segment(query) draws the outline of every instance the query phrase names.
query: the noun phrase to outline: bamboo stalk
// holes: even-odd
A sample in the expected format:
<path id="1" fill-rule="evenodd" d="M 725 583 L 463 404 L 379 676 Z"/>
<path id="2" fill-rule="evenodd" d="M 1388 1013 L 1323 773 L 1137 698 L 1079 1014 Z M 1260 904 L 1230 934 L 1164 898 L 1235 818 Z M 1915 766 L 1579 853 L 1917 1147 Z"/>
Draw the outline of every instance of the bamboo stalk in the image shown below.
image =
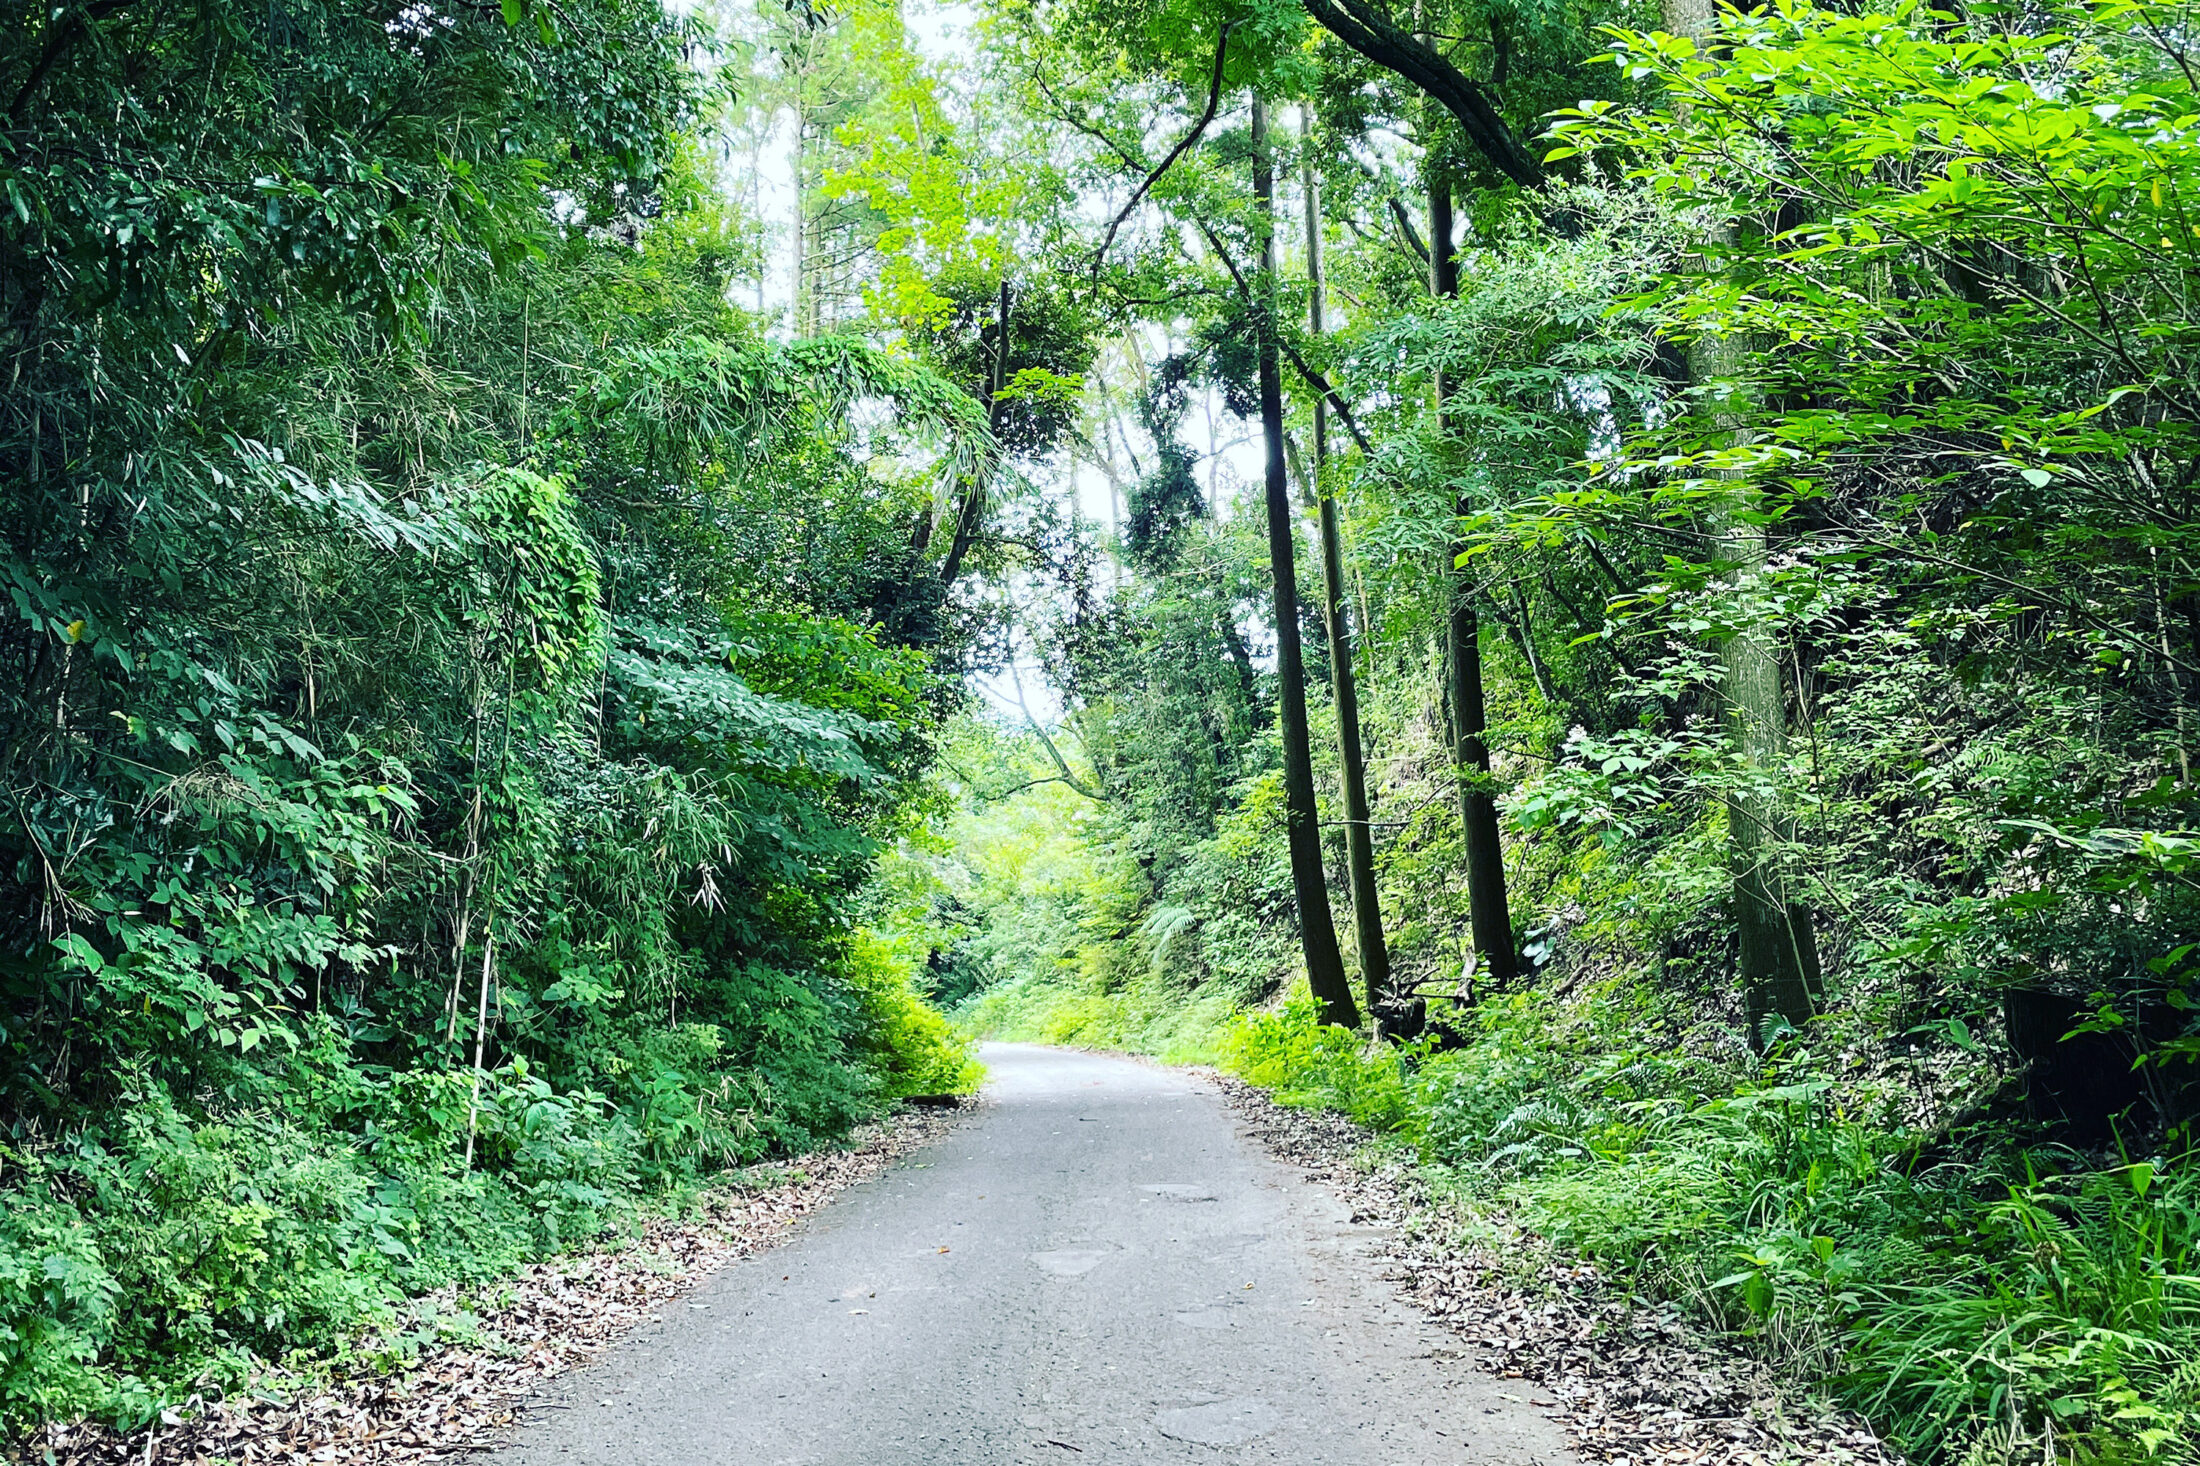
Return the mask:
<path id="1" fill-rule="evenodd" d="M 473 1057 L 473 1071 L 465 1152 L 465 1166 L 469 1171 L 473 1165 L 484 1058 L 486 1021 L 493 960 L 494 941 L 493 924 L 485 930 L 484 954 L 479 989 L 479 999 Z"/>

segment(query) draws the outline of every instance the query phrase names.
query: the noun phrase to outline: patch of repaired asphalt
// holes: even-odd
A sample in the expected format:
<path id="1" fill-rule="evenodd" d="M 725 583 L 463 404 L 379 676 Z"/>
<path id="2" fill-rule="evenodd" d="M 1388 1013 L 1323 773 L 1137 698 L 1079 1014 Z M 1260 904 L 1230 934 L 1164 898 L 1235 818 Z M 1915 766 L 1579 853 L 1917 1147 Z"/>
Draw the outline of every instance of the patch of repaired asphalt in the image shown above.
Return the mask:
<path id="1" fill-rule="evenodd" d="M 497 1466 L 872 1466 L 973 1466 L 1044 1461 L 1286 1463 L 1296 1466 L 1525 1466 L 1569 1460 L 1555 1425 L 1441 1348 L 1442 1332 L 1396 1298 L 1372 1252 L 1380 1234 L 1249 1139 L 1207 1078 L 1080 1052 L 990 1045 L 988 1102 L 932 1149 L 845 1193 L 785 1246 L 720 1273 L 684 1307 L 539 1401 Z"/>
<path id="2" fill-rule="evenodd" d="M 1284 1423 L 1284 1415 L 1262 1398 L 1219 1401 L 1159 1412 L 1155 1425 L 1165 1437 L 1211 1446 L 1238 1446 L 1269 1433 Z"/>

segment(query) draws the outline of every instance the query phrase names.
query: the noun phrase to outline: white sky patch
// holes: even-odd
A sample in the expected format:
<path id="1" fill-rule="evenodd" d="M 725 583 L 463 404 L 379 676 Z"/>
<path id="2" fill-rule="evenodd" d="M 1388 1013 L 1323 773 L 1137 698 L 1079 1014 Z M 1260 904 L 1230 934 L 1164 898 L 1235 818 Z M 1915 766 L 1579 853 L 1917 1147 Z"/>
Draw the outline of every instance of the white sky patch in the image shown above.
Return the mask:
<path id="1" fill-rule="evenodd" d="M 904 7 L 904 20 L 913 48 L 935 65 L 955 70 L 965 66 L 974 58 L 968 38 L 978 19 L 977 6 L 966 3 L 929 3 L 919 0 Z"/>
<path id="2" fill-rule="evenodd" d="M 793 178 L 794 120 L 791 112 L 781 111 L 773 120 L 773 126 L 753 153 L 734 162 L 747 173 L 748 194 L 766 229 L 762 276 L 754 306 L 763 315 L 778 318 L 779 326 L 774 335 L 791 335 L 786 323 L 791 320 L 795 293 L 793 248 L 796 191 Z"/>

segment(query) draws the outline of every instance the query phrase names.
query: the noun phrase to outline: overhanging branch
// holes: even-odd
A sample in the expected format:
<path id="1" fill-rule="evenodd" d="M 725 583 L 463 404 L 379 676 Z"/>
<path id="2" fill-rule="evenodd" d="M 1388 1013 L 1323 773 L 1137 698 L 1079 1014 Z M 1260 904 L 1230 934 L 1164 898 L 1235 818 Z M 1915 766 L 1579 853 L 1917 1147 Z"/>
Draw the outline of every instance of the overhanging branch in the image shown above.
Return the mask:
<path id="1" fill-rule="evenodd" d="M 1525 189 L 1542 189 L 1547 179 L 1541 162 L 1531 154 L 1498 111 L 1484 85 L 1467 76 L 1440 53 L 1399 27 L 1368 0 L 1301 0 L 1306 11 L 1318 24 L 1370 61 L 1412 83 L 1445 108 L 1457 121 L 1466 137 L 1493 166 Z"/>
<path id="2" fill-rule="evenodd" d="M 1118 214 L 1111 222 L 1094 256 L 1091 275 L 1096 279 L 1117 232 L 1136 209 L 1152 186 L 1198 141 L 1217 114 L 1223 81 L 1228 38 L 1233 23 L 1225 22 L 1220 30 L 1211 71 L 1210 88 L 1204 110 L 1193 126 L 1161 162 L 1146 175 Z"/>
<path id="3" fill-rule="evenodd" d="M 1056 769 L 1060 781 L 1076 793 L 1096 803 L 1107 803 L 1105 796 L 1095 792 L 1075 776 L 1052 740 L 1028 708 L 1021 685 L 1020 674 L 1012 664 L 1010 669 L 1012 682 L 1019 708 L 1023 712 L 1027 725 L 1036 737 Z"/>

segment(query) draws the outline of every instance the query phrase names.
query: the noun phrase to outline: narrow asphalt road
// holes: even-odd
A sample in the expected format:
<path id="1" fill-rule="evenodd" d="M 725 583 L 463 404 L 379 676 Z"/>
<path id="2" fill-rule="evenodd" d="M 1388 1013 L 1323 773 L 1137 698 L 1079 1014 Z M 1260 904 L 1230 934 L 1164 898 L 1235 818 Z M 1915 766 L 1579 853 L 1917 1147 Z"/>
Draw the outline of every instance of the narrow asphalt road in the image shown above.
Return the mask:
<path id="1" fill-rule="evenodd" d="M 721 1272 L 652 1326 L 564 1382 L 562 1394 L 539 1401 L 497 1466 L 1007 1466 L 1011 1463 L 1289 1462 L 1296 1466 L 1522 1466 L 1568 1460 L 1558 1431 L 1523 1399 L 1531 1387 L 1487 1380 L 1454 1358 L 1453 1340 L 1396 1302 L 1369 1253 L 1376 1233 L 1245 1136 L 1214 1087 L 1182 1072 L 1063 1050 L 993 1044 L 986 1102 L 940 1143 L 838 1198 L 784 1245 Z"/>

